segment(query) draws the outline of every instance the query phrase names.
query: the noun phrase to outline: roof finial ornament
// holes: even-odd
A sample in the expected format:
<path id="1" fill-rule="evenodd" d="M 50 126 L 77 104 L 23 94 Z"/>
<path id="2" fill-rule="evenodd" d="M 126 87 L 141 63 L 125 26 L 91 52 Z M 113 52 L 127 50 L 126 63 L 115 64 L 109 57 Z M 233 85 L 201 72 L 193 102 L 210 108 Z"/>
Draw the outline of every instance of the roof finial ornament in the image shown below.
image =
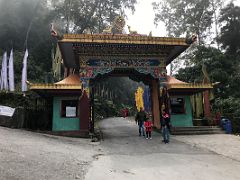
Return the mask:
<path id="1" fill-rule="evenodd" d="M 151 37 L 152 37 L 152 31 L 150 31 L 148 36 Z"/>
<path id="2" fill-rule="evenodd" d="M 112 27 L 111 26 L 107 26 L 103 31 L 103 34 L 112 34 Z"/>
<path id="3" fill-rule="evenodd" d="M 187 27 L 186 34 L 186 40 L 184 41 L 188 44 L 191 44 L 197 40 L 197 36 L 196 33 L 192 33 L 191 35 L 190 30 L 190 29 L 191 28 Z"/>
<path id="4" fill-rule="evenodd" d="M 54 23 L 51 23 L 50 26 L 50 31 L 52 36 L 57 37 L 58 35 L 57 31 L 54 29 Z"/>
<path id="5" fill-rule="evenodd" d="M 58 39 L 62 39 L 62 36 L 59 35 L 57 31 L 56 31 L 54 27 L 54 23 L 51 23 L 50 26 L 50 31 L 52 36 Z"/>
<path id="6" fill-rule="evenodd" d="M 138 34 L 136 30 L 131 30 L 131 26 L 127 25 L 129 32 L 129 34 Z"/>

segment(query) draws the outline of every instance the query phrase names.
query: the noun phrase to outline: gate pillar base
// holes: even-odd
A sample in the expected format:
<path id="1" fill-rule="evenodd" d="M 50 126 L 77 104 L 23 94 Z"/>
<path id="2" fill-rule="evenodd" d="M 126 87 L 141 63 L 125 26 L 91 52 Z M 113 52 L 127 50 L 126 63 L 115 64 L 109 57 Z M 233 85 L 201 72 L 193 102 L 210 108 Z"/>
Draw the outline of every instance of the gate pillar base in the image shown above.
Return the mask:
<path id="1" fill-rule="evenodd" d="M 160 117 L 159 104 L 160 104 L 159 100 L 158 89 L 158 82 L 155 80 L 153 80 L 152 83 L 152 100 L 153 108 L 152 106 L 153 116 L 153 121 L 154 127 L 157 127 L 155 128 L 160 129 Z"/>
<path id="2" fill-rule="evenodd" d="M 89 132 L 90 126 L 89 128 L 90 122 L 90 100 L 86 91 L 84 89 L 83 94 L 79 102 L 79 111 L 80 127 L 80 131 L 85 132 Z"/>

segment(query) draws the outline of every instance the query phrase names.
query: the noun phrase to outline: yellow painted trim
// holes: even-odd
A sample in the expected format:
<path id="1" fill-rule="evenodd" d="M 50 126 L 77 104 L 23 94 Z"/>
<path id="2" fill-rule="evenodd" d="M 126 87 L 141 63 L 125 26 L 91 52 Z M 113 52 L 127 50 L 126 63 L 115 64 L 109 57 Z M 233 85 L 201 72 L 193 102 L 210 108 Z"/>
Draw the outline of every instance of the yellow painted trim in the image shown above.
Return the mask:
<path id="1" fill-rule="evenodd" d="M 196 84 L 191 83 L 187 84 L 170 84 L 168 85 L 168 89 L 186 89 L 190 88 L 188 89 L 194 89 L 192 88 L 197 89 L 211 89 L 213 88 L 212 84 L 201 84 L 203 83 Z"/>
<path id="2" fill-rule="evenodd" d="M 30 86 L 30 90 L 42 90 L 47 89 L 51 90 L 54 89 L 58 90 L 59 88 L 59 90 L 63 89 L 76 90 L 80 90 L 82 89 L 82 85 L 81 84 L 79 85 L 63 84 L 31 84 Z"/>
<path id="3" fill-rule="evenodd" d="M 160 37 L 154 37 L 139 35 L 140 36 L 136 35 L 135 36 L 131 35 L 117 35 L 109 34 L 111 35 L 101 34 L 92 34 L 94 35 L 88 34 L 65 34 L 62 40 L 59 40 L 59 42 L 81 43 L 108 43 L 127 44 L 147 44 L 166 45 L 173 45 L 190 46 L 185 42 L 185 38 L 178 38 Z"/>

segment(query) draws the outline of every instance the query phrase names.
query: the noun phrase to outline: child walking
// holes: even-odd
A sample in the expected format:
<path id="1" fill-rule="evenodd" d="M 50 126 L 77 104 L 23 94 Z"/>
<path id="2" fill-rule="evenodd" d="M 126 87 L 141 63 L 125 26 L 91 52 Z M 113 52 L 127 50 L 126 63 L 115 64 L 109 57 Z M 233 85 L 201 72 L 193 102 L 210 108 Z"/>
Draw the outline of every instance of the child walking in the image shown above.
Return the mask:
<path id="1" fill-rule="evenodd" d="M 152 123 L 148 117 L 147 119 L 144 123 L 146 135 L 146 139 L 152 139 L 151 133 L 152 131 Z"/>

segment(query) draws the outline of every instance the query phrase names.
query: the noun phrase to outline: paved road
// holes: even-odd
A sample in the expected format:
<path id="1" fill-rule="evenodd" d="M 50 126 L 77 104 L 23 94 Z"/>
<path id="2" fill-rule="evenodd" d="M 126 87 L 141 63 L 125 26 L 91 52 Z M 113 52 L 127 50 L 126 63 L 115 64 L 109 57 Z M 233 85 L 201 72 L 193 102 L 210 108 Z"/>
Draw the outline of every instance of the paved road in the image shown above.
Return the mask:
<path id="1" fill-rule="evenodd" d="M 6 128 L 0 127 L 0 180 L 60 180 L 83 179 L 91 163 L 94 159 L 93 157 L 98 153 L 98 149 L 99 144 L 91 143 L 89 139 L 83 139 L 60 137 L 42 134 L 23 130 Z"/>
<path id="2" fill-rule="evenodd" d="M 141 180 L 148 179 L 155 180 L 153 179 L 190 180 L 232 180 L 240 180 L 240 162 L 219 155 L 204 149 L 200 149 L 190 145 L 177 141 L 172 138 L 170 144 L 165 144 L 161 143 L 161 138 L 159 133 L 153 133 L 153 140 L 148 140 L 138 136 L 138 130 L 134 122 L 121 118 L 111 118 L 103 121 L 100 124 L 104 136 L 104 140 L 101 145 L 103 151 L 92 164 L 86 176 L 86 180 L 92 180 L 101 179 L 108 180 L 117 179 L 121 180 L 132 179 Z"/>
<path id="3" fill-rule="evenodd" d="M 154 179 L 161 180 L 182 180 L 240 180 L 240 162 L 217 154 L 213 152 L 180 142 L 172 138 L 170 144 L 162 144 L 160 135 L 157 133 L 153 133 L 153 140 L 148 140 L 138 136 L 138 130 L 136 125 L 132 121 L 122 118 L 111 118 L 101 121 L 100 125 L 104 135 L 104 141 L 93 143 L 88 139 L 84 139 L 60 137 L 42 134 L 21 130 L 0 127 L 0 180 L 70 180 L 74 179 L 89 180 L 129 180 L 127 179 L 136 180 Z"/>

